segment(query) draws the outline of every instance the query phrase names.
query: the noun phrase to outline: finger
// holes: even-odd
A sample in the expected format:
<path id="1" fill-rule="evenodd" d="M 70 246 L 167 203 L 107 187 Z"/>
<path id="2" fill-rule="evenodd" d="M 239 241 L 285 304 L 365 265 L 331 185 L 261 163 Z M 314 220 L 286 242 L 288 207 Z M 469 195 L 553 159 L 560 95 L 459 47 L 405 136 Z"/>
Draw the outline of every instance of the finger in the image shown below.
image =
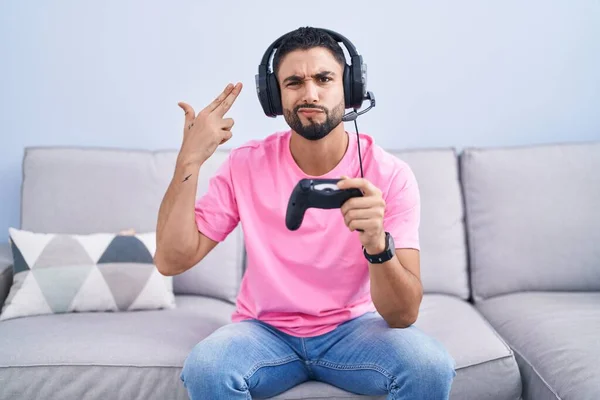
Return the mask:
<path id="1" fill-rule="evenodd" d="M 377 220 L 371 219 L 362 219 L 358 220 L 355 220 L 351 221 L 348 225 L 349 230 L 352 231 L 359 231 L 363 232 L 372 230 L 376 230 L 379 228 L 379 224 Z"/>
<path id="2" fill-rule="evenodd" d="M 242 87 L 242 83 L 237 83 L 231 91 L 222 102 L 218 105 L 214 111 L 217 115 L 222 117 L 231 107 L 241 91 Z"/>
<path id="3" fill-rule="evenodd" d="M 215 110 L 225 99 L 230 93 L 233 88 L 233 86 L 230 82 L 225 88 L 208 106 L 203 109 L 204 112 L 208 112 L 209 113 Z"/>
<path id="4" fill-rule="evenodd" d="M 232 118 L 226 118 L 222 120 L 221 124 L 221 128 L 225 130 L 231 130 L 235 122 L 234 121 Z"/>
<path id="5" fill-rule="evenodd" d="M 362 191 L 366 196 L 373 195 L 378 195 L 382 192 L 370 182 L 366 179 L 362 178 L 349 178 L 347 179 L 343 179 L 339 181 L 337 185 L 341 189 L 356 188 Z"/>
<path id="6" fill-rule="evenodd" d="M 183 109 L 185 116 L 185 121 L 189 123 L 189 122 L 194 120 L 195 118 L 195 112 L 193 108 L 188 104 L 184 102 L 180 102 L 179 101 L 178 106 Z"/>
<path id="7" fill-rule="evenodd" d="M 371 208 L 369 209 L 357 209 L 351 210 L 344 215 L 344 220 L 347 226 L 353 221 L 361 220 L 378 219 L 382 219 L 382 214 L 380 210 Z"/>
<path id="8" fill-rule="evenodd" d="M 385 205 L 381 199 L 377 197 L 372 196 L 368 197 L 357 197 L 351 198 L 344 202 L 340 208 L 344 216 L 349 210 L 356 209 L 365 209 L 378 207 L 385 207 Z"/>
<path id="9" fill-rule="evenodd" d="M 220 143 L 220 145 L 226 143 L 230 138 L 231 140 L 232 135 L 231 131 L 227 130 L 225 130 L 224 133 L 223 138 Z"/>
<path id="10" fill-rule="evenodd" d="M 373 221 L 377 222 L 383 220 L 381 213 L 375 210 L 360 210 L 364 212 L 355 212 L 358 210 L 354 210 L 344 216 L 344 222 L 346 226 L 350 227 L 352 223 L 361 223 L 365 221 Z"/>

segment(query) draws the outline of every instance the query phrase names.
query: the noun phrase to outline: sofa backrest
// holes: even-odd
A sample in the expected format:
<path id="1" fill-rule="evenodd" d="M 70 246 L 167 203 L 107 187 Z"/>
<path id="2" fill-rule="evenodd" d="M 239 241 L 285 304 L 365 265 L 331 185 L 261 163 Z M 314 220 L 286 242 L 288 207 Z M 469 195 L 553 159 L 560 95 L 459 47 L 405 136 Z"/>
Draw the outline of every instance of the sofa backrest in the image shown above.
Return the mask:
<path id="1" fill-rule="evenodd" d="M 418 183 L 421 197 L 421 222 L 420 231 L 421 253 L 421 278 L 425 293 L 437 293 L 453 295 L 466 300 L 471 296 L 468 279 L 467 256 L 462 193 L 459 179 L 458 158 L 455 149 L 433 149 L 429 150 L 417 150 L 389 151 L 409 164 L 415 175 Z"/>
<path id="2" fill-rule="evenodd" d="M 160 203 L 173 174 L 177 154 L 176 150 L 149 151 L 106 148 L 44 147 L 29 147 L 24 150 L 21 228 L 38 232 L 77 233 L 113 232 L 132 228 L 139 232 L 154 231 Z M 426 292 L 454 295 L 466 299 L 470 294 L 468 280 L 462 202 L 458 172 L 458 160 L 454 149 L 390 151 L 410 165 L 418 180 L 422 200 L 421 241 L 422 278 Z M 244 269 L 244 250 L 241 224 L 202 261 L 192 269 L 174 278 L 174 289 L 177 294 L 191 294 L 206 295 L 234 302 Z M 198 197 L 206 191 L 209 180 L 228 154 L 228 150 L 219 149 L 202 168 L 198 183 Z"/>
<path id="3" fill-rule="evenodd" d="M 473 293 L 476 301 L 499 295 L 521 291 L 575 291 L 600 290 L 600 143 L 573 143 L 569 144 L 487 149 L 466 149 L 461 156 L 462 183 L 464 187 Z"/>
<path id="4" fill-rule="evenodd" d="M 178 152 L 173 150 L 153 151 L 99 148 L 49 147 L 31 147 L 24 149 L 21 218 L 21 228 L 37 232 L 72 233 L 86 234 L 100 232 L 116 232 L 133 228 L 137 232 L 155 232 L 159 207 L 165 192 L 172 178 Z M 239 225 L 233 232 L 196 266 L 182 274 L 175 276 L 173 281 L 175 294 L 194 294 L 211 296 L 233 302 L 238 291 L 243 265 L 243 241 Z M 202 168 L 198 184 L 198 196 L 206 191 L 209 177 L 213 175 L 220 164 L 226 157 L 229 151 L 218 151 Z"/>

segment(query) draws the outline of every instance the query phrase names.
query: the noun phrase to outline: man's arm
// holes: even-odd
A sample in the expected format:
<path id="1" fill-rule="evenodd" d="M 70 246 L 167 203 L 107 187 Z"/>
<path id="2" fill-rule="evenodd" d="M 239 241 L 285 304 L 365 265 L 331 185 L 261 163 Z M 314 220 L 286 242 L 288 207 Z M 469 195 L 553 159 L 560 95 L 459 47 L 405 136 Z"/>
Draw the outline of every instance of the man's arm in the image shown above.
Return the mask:
<path id="1" fill-rule="evenodd" d="M 155 264 L 160 273 L 167 276 L 178 275 L 200 262 L 218 243 L 199 232 L 195 218 L 195 198 L 197 190 L 197 183 L 200 166 L 193 163 L 187 163 L 183 160 L 177 162 L 174 175 L 160 206 L 157 225 L 157 246 L 154 259 Z"/>
<path id="2" fill-rule="evenodd" d="M 351 231 L 360 230 L 359 236 L 367 254 L 379 254 L 386 248 L 384 222 L 396 242 L 395 256 L 386 262 L 379 264 L 369 264 L 371 297 L 377 310 L 391 327 L 407 327 L 416 321 L 423 295 L 423 290 L 420 278 L 420 254 L 418 240 L 418 232 L 420 217 L 420 195 L 414 174 L 408 168 L 400 175 L 395 175 L 387 197 L 388 203 L 382 198 L 382 191 L 364 178 L 344 179 L 337 184 L 342 189 L 353 187 L 363 191 L 363 197 L 352 198 L 345 202 L 341 209 L 346 224 Z"/>
<path id="3" fill-rule="evenodd" d="M 200 232 L 196 216 L 201 210 L 196 209 L 196 199 L 198 176 L 200 170 L 205 161 L 209 159 L 219 145 L 224 143 L 232 137 L 231 129 L 234 123 L 233 119 L 224 117 L 241 91 L 242 85 L 239 83 L 235 85 L 228 84 L 222 93 L 196 115 L 194 109 L 186 103 L 178 103 L 185 113 L 183 141 L 176 163 L 174 175 L 160 205 L 156 231 L 156 247 L 154 262 L 160 272 L 166 276 L 179 274 L 192 267 L 200 261 L 219 243 Z M 213 193 L 210 197 L 205 197 L 207 203 L 217 195 Z"/>
<path id="4" fill-rule="evenodd" d="M 377 310 L 392 328 L 404 328 L 413 324 L 417 319 L 423 295 L 423 290 L 420 278 L 420 252 L 416 249 L 395 249 L 395 256 L 386 262 L 379 264 L 369 264 L 371 296 Z M 370 254 L 377 254 L 384 250 L 384 245 L 377 249 L 366 250 Z"/>

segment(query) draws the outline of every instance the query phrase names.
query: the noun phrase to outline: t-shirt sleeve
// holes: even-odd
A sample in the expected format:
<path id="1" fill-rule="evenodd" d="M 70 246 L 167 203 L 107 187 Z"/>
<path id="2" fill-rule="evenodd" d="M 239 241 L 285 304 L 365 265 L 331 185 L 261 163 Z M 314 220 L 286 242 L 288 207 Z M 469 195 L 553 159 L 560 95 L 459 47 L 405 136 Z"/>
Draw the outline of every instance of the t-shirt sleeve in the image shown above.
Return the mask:
<path id="1" fill-rule="evenodd" d="M 384 229 L 390 233 L 394 240 L 396 248 L 412 248 L 420 250 L 419 230 L 420 226 L 420 212 L 421 208 L 420 199 L 420 192 L 416 178 L 411 168 L 406 164 L 398 166 L 392 177 L 388 193 L 386 197 L 386 208 L 384 218 Z"/>
<path id="2" fill-rule="evenodd" d="M 219 167 L 216 172 L 209 180 L 207 191 L 195 201 L 195 218 L 198 230 L 206 236 L 215 241 L 219 242 L 223 241 L 239 222 L 239 216 L 232 176 L 232 153 L 226 159 Z"/>

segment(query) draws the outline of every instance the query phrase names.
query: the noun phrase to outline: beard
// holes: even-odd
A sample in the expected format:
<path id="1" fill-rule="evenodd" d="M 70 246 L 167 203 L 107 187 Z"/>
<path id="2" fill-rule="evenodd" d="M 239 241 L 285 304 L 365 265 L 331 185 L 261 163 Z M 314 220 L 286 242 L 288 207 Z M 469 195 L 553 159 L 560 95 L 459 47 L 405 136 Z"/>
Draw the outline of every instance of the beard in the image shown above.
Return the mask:
<path id="1" fill-rule="evenodd" d="M 315 141 L 323 138 L 329 134 L 333 129 L 341 123 L 345 108 L 343 101 L 331 111 L 325 107 L 308 104 L 296 106 L 293 110 L 284 110 L 284 117 L 289 126 L 296 132 L 307 140 Z M 318 109 L 324 112 L 326 118 L 324 122 L 316 122 L 310 118 L 308 123 L 305 126 L 300 119 L 298 112 L 299 108 L 311 108 Z"/>

